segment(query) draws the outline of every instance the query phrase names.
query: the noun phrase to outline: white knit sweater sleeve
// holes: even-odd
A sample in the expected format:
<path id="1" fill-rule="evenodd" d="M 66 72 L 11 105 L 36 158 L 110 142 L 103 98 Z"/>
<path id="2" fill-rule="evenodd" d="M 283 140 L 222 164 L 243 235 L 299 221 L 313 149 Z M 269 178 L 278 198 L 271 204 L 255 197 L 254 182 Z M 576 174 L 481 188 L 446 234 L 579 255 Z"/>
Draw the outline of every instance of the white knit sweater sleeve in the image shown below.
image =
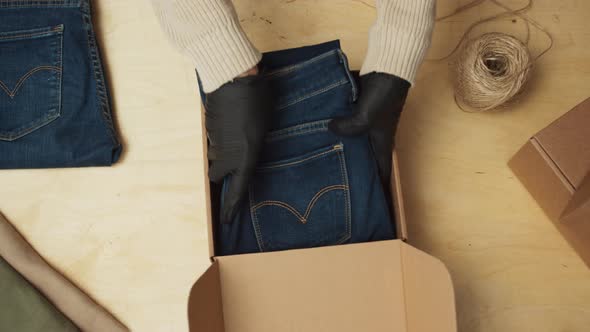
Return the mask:
<path id="1" fill-rule="evenodd" d="M 202 81 L 204 92 L 210 92 L 250 69 L 260 61 L 261 55 L 248 39 L 241 27 L 231 0 L 151 0 L 164 30 L 173 44 L 192 59 Z M 429 46 L 434 25 L 435 5 L 436 0 L 376 0 L 377 18 L 369 33 L 369 46 L 366 58 L 361 70 L 361 74 L 366 74 L 374 71 L 392 74 L 413 83 L 419 66 L 422 61 Z"/>
<path id="2" fill-rule="evenodd" d="M 361 75 L 373 72 L 389 73 L 404 79 L 413 84 L 419 67 L 423 60 L 430 45 L 435 19 L 436 0 L 376 0 L 377 18 L 369 33 L 369 42 L 367 54 L 361 70 Z"/>
<path id="3" fill-rule="evenodd" d="M 251 43 L 241 27 L 231 0 L 151 0 L 162 27 L 172 43 L 192 60 L 198 72 L 205 92 L 211 92 L 255 66 L 261 60 L 261 54 Z"/>

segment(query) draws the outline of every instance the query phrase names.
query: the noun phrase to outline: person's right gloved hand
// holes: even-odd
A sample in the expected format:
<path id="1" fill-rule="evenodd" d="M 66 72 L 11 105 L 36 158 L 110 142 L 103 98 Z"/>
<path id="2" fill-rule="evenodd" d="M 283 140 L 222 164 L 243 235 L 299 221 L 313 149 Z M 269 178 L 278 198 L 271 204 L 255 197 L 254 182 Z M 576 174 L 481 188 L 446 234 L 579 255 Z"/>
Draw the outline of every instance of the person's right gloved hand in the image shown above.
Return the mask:
<path id="1" fill-rule="evenodd" d="M 222 211 L 220 217 L 222 223 L 231 223 L 239 210 L 242 201 L 248 190 L 249 181 L 255 169 L 263 143 L 263 139 L 269 128 L 274 100 L 269 83 L 260 75 L 256 75 L 238 78 L 222 86 L 218 89 L 206 95 L 205 110 L 205 122 L 209 144 L 208 153 L 208 158 L 210 162 L 209 179 L 214 182 L 219 182 L 227 177 L 227 189 L 222 193 L 223 197 Z"/>

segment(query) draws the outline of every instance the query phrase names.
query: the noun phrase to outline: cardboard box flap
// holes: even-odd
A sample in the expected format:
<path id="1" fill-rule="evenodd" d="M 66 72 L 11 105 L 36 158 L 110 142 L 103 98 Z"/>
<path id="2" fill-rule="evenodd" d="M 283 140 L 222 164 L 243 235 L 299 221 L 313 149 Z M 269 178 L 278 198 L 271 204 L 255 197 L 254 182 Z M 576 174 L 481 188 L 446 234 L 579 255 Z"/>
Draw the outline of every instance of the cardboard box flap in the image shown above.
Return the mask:
<path id="1" fill-rule="evenodd" d="M 569 203 L 565 209 L 560 219 L 565 222 L 576 222 L 576 221 L 588 223 L 590 226 L 590 220 L 586 220 L 585 216 L 590 216 L 590 172 L 586 177 L 582 183 L 579 188 L 572 197 Z M 587 238 L 590 239 L 590 236 Z"/>
<path id="2" fill-rule="evenodd" d="M 590 192 L 590 173 L 585 179 L 580 187 L 574 195 L 559 220 L 558 228 L 567 239 L 572 246 L 586 263 L 590 268 Z"/>
<path id="3" fill-rule="evenodd" d="M 551 219 L 557 219 L 563 212 L 575 190 L 559 169 L 553 164 L 540 145 L 534 140 L 529 140 L 507 164 Z"/>
<path id="4" fill-rule="evenodd" d="M 224 332 L 223 309 L 221 299 L 221 288 L 219 274 L 219 263 L 214 262 L 211 266 L 198 280 L 192 288 L 189 297 L 188 311 L 189 319 L 189 331 Z"/>
<path id="5" fill-rule="evenodd" d="M 418 250 L 408 245 L 402 245 L 402 252 L 406 306 L 406 312 L 408 331 L 415 332 L 448 331 L 457 331 L 454 294 L 451 277 L 447 269 L 441 261 Z"/>
<path id="6" fill-rule="evenodd" d="M 208 281 L 201 278 L 191 294 L 189 316 L 191 331 L 208 331 L 221 332 L 218 320 L 214 324 L 205 320 L 208 314 L 216 319 L 223 316 L 225 332 L 265 332 L 290 331 L 323 332 L 327 331 L 354 332 L 362 331 L 385 332 L 396 331 L 423 332 L 430 331 L 445 332 L 456 331 L 452 285 L 447 271 L 439 261 L 412 248 L 399 240 L 387 241 L 257 254 L 217 257 L 218 270 L 212 269 L 208 273 L 219 272 L 219 285 L 214 277 Z M 222 315 L 219 311 L 219 302 L 211 298 L 215 294 L 221 294 Z M 213 287 L 214 291 L 198 291 L 202 287 Z M 426 277 L 433 282 L 427 284 L 421 283 Z M 198 312 L 199 305 L 209 313 Z M 216 309 L 203 307 L 208 303 Z M 218 330 L 204 328 L 211 325 Z M 198 300 L 198 296 L 209 297 Z"/>
<path id="7" fill-rule="evenodd" d="M 580 187 L 573 196 L 560 218 L 557 226 L 560 231 L 568 240 L 572 246 L 586 263 L 590 268 L 590 191 L 590 173 L 585 179 Z"/>
<path id="8" fill-rule="evenodd" d="M 534 136 L 520 149 L 510 161 L 508 165 L 552 221 L 558 230 L 585 261 L 590 267 L 590 198 L 590 118 L 590 99 L 587 99 Z"/>
<path id="9" fill-rule="evenodd" d="M 590 97 L 555 121 L 550 125 L 533 137 L 542 147 L 568 180 L 574 188 L 578 187 L 590 169 L 590 144 L 586 144 L 590 141 Z"/>

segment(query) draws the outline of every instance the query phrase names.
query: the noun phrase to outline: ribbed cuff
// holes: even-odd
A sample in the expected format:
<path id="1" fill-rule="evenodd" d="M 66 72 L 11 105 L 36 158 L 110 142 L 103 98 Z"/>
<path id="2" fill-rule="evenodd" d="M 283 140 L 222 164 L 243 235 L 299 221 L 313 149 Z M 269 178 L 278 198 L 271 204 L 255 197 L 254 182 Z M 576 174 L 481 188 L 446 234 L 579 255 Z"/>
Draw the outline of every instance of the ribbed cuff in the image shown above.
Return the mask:
<path id="1" fill-rule="evenodd" d="M 379 72 L 391 74 L 404 79 L 413 84 L 418 70 L 430 45 L 435 17 L 435 0 L 377 0 L 377 19 L 370 31 L 368 52 L 361 70 L 361 75 L 367 74 L 371 72 Z"/>
<path id="2" fill-rule="evenodd" d="M 203 86 L 203 90 L 207 93 L 211 92 L 257 65 L 261 58 L 261 54 L 251 43 L 238 23 L 232 21 L 228 25 L 217 29 L 207 34 L 200 37 L 197 42 L 191 44 L 187 47 L 186 51 L 194 61 L 197 70 Z"/>
<path id="3" fill-rule="evenodd" d="M 235 10 L 230 0 L 152 0 L 154 8 L 164 30 L 172 43 L 180 50 L 191 58 L 199 74 L 205 92 L 211 92 L 255 66 L 260 60 L 262 56 L 249 40 L 241 27 Z"/>

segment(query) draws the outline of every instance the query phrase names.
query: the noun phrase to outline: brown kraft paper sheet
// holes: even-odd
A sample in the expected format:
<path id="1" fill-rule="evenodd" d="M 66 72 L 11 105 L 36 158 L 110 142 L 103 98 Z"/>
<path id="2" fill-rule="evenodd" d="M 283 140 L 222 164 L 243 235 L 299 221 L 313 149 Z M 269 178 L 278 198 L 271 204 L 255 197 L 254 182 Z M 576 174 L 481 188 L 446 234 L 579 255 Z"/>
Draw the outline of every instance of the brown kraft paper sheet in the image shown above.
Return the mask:
<path id="1" fill-rule="evenodd" d="M 0 256 L 42 293 L 81 330 L 91 332 L 116 332 L 130 331 L 111 314 L 93 300 L 79 288 L 49 265 L 35 250 L 6 218 L 0 212 Z"/>

